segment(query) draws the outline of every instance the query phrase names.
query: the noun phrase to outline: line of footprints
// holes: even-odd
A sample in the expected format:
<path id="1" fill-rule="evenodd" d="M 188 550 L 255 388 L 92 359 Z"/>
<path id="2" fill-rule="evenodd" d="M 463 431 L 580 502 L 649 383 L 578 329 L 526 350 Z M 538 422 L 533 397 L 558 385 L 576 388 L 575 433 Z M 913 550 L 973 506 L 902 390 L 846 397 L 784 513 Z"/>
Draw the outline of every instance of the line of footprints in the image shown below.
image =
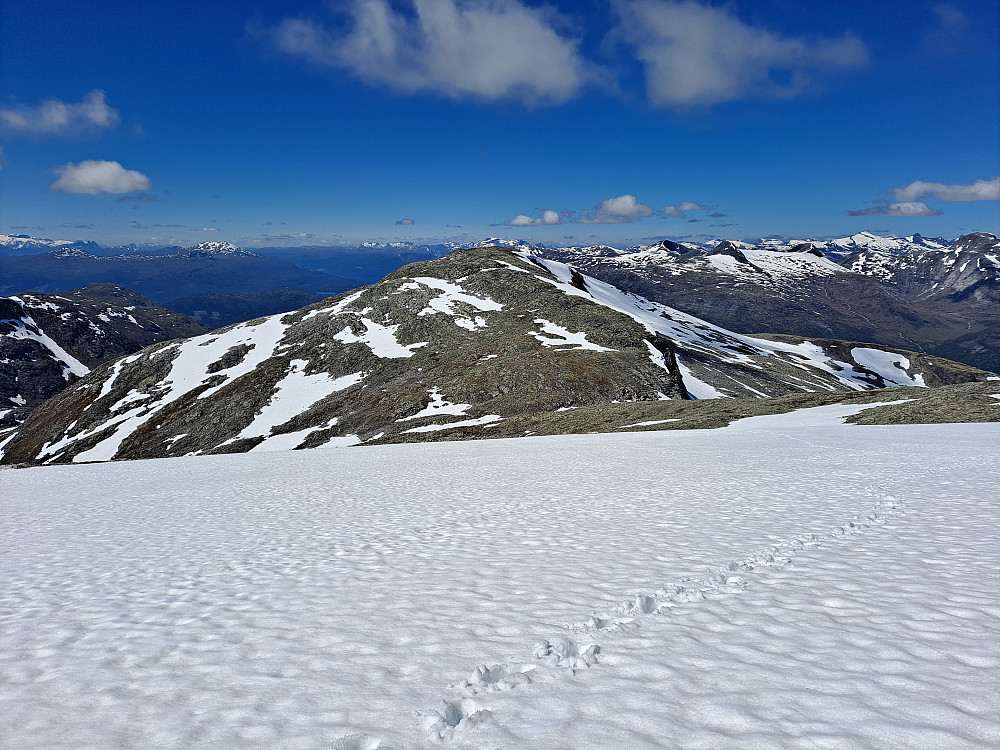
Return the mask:
<path id="1" fill-rule="evenodd" d="M 561 672 L 572 675 L 599 662 L 602 648 L 589 637 L 599 632 L 640 626 L 642 618 L 661 615 L 676 607 L 722 594 L 741 592 L 749 584 L 745 575 L 756 569 L 788 565 L 795 554 L 804 549 L 817 547 L 827 540 L 861 533 L 873 526 L 881 525 L 903 511 L 906 502 L 868 487 L 865 494 L 880 498 L 870 512 L 834 529 L 826 535 L 806 534 L 757 551 L 745 558 L 720 567 L 701 579 L 691 578 L 667 585 L 652 594 L 639 593 L 609 613 L 593 615 L 585 621 L 566 625 L 573 636 L 541 641 L 535 648 L 533 660 L 528 662 L 511 661 L 505 664 L 480 665 L 465 681 L 448 686 L 459 693 L 453 698 L 443 699 L 439 708 L 417 713 L 423 728 L 430 739 L 446 742 L 467 731 L 493 720 L 493 715 L 473 698 L 480 694 L 516 688 Z M 376 737 L 364 734 L 342 737 L 333 746 L 334 750 L 398 750 Z"/>

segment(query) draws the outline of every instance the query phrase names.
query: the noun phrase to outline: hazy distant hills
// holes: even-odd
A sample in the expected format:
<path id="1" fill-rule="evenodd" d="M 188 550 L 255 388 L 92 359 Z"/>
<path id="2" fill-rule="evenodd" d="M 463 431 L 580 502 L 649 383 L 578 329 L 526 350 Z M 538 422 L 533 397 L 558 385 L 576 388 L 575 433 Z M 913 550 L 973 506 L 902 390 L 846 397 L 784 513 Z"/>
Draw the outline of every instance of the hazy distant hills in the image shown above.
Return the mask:
<path id="1" fill-rule="evenodd" d="M 335 294 L 357 286 L 358 282 L 323 272 L 303 269 L 289 262 L 263 256 L 227 243 L 207 242 L 163 255 L 136 255 L 99 256 L 78 247 L 65 246 L 39 254 L 0 257 L 0 294 L 7 295 L 25 292 L 52 293 L 96 283 L 110 283 L 125 287 L 162 304 L 182 297 L 209 292 L 237 292 L 289 289 Z"/>
<path id="2" fill-rule="evenodd" d="M 214 328 L 225 326 L 263 316 L 292 311 L 319 301 L 326 295 L 320 293 L 291 289 L 278 289 L 262 291 L 208 292 L 187 296 L 167 303 L 168 308 L 189 316 Z"/>
<path id="3" fill-rule="evenodd" d="M 796 394 L 866 391 L 885 387 L 988 383 L 989 374 L 963 365 L 893 348 L 830 340 L 743 336 L 587 276 L 569 265 L 500 247 L 454 251 L 445 258 L 406 266 L 377 283 L 290 313 L 276 315 L 183 340 L 159 344 L 102 366 L 39 407 L 5 448 L 4 462 L 68 462 L 272 450 L 378 442 L 516 436 L 526 434 L 526 420 L 559 420 L 562 431 L 586 431 L 597 410 L 613 415 L 622 403 L 739 399 L 764 400 Z M 586 417 L 579 425 L 572 416 L 579 409 Z"/>

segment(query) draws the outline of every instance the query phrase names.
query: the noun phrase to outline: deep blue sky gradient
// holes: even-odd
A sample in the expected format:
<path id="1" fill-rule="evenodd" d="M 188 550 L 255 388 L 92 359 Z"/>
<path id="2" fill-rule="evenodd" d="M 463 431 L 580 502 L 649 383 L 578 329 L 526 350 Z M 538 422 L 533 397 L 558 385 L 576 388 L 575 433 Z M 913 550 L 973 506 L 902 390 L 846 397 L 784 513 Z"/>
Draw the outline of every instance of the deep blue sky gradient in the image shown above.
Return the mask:
<path id="1" fill-rule="evenodd" d="M 194 243 L 203 239 L 224 239 L 247 245 L 332 243 L 372 239 L 519 237 L 546 242 L 629 244 L 644 238 L 702 233 L 734 238 L 779 234 L 820 237 L 863 231 L 941 236 L 1000 229 L 1000 201 L 944 202 L 924 198 L 938 216 L 848 216 L 916 180 L 966 185 L 1000 175 L 1000 69 L 998 4 L 989 0 L 965 0 L 945 4 L 966 21 L 950 34 L 941 27 L 940 3 L 764 0 L 720 4 L 745 24 L 793 38 L 857 36 L 869 51 L 867 66 L 819 72 L 811 89 L 789 100 L 748 96 L 708 106 L 658 109 L 646 97 L 643 69 L 626 47 L 608 36 L 616 21 L 611 2 L 553 2 L 584 58 L 613 72 L 617 90 L 586 87 L 566 103 L 533 107 L 514 100 L 452 99 L 436 92 L 406 93 L 361 81 L 348 70 L 321 68 L 281 52 L 261 33 L 287 18 L 309 18 L 335 33 L 343 19 L 318 0 L 278 3 L 221 0 L 156 2 L 4 0 L 0 12 L 0 106 L 36 106 L 46 99 L 76 102 L 101 89 L 121 119 L 113 129 L 56 138 L 1 131 L 0 232 L 115 242 Z M 680 218 L 648 217 L 631 223 L 506 227 L 515 215 L 537 216 L 540 209 L 581 211 L 625 193 L 656 209 L 690 200 L 711 207 Z M 71 194 L 51 190 L 54 167 L 90 159 L 114 161 L 150 177 L 152 189 L 139 194 Z M 395 7 L 413 13 L 408 1 Z"/>

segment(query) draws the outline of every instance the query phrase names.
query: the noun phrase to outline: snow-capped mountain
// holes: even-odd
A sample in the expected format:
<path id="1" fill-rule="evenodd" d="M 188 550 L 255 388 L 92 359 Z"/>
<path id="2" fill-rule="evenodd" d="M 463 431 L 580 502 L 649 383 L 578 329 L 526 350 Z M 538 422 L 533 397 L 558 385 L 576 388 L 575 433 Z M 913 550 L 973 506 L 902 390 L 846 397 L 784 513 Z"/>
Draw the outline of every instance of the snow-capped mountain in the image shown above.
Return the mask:
<path id="1" fill-rule="evenodd" d="M 23 420 L 29 411 L 71 383 L 86 375 L 101 363 L 135 351 L 154 343 L 203 333 L 209 328 L 185 316 L 166 309 L 128 290 L 104 283 L 56 295 L 28 294 L 0 299 L 0 419 Z"/>
<path id="2" fill-rule="evenodd" d="M 78 247 L 93 251 L 100 251 L 100 246 L 92 241 L 80 240 L 53 240 L 45 238 L 36 238 L 26 235 L 16 235 L 0 234 L 0 256 L 23 255 L 30 255 L 47 252 L 64 247 Z"/>
<path id="3" fill-rule="evenodd" d="M 988 369 L 1000 369 L 1000 357 L 972 339 L 956 349 L 949 343 L 979 331 L 989 332 L 1000 323 L 997 288 L 997 239 L 979 232 L 942 248 L 941 241 L 914 236 L 906 238 L 881 238 L 865 233 L 843 240 L 790 243 L 780 239 L 755 244 L 725 241 L 709 249 L 666 240 L 653 246 L 621 250 L 603 247 L 538 250 L 542 255 L 571 263 L 604 280 L 742 333 L 769 331 L 865 341 L 937 353 L 959 355 L 963 362 Z M 850 247 L 862 248 L 841 256 Z"/>
<path id="4" fill-rule="evenodd" d="M 285 449 L 323 445 L 509 435 L 517 416 L 611 403 L 693 398 L 758 397 L 985 380 L 988 374 L 959 365 L 897 350 L 831 341 L 771 340 L 740 335 L 584 275 L 567 264 L 501 248 L 459 250 L 444 259 L 406 266 L 374 285 L 296 311 L 238 325 L 187 340 L 157 345 L 104 366 L 44 404 L 6 448 L 5 462 L 37 461 L 46 463 Z"/>
<path id="5" fill-rule="evenodd" d="M 976 304 L 994 305 L 1000 301 L 1000 240 L 988 233 L 974 233 L 964 236 L 948 247 L 931 249 L 919 253 L 897 254 L 877 249 L 864 249 L 853 253 L 844 260 L 844 265 L 853 272 L 875 277 L 892 285 L 908 298 L 918 300 L 944 298 Z"/>
<path id="6" fill-rule="evenodd" d="M 258 254 L 228 242 L 212 241 L 206 241 L 187 248 L 181 249 L 171 253 L 171 257 L 184 257 L 188 258 L 197 257 L 201 258 L 208 257 L 231 257 L 235 256 L 250 257 L 260 257 Z"/>

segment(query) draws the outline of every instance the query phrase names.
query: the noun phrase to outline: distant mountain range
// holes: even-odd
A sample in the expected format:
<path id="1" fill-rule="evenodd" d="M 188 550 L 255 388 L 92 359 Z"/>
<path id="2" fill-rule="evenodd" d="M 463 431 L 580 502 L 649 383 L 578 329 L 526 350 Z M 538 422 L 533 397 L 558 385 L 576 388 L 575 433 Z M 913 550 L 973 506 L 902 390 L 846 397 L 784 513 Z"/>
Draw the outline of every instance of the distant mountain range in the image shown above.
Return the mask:
<path id="1" fill-rule="evenodd" d="M 752 241 L 723 241 L 697 236 L 622 249 L 599 245 L 586 247 L 541 247 L 514 240 L 486 239 L 473 246 L 505 246 L 573 264 L 594 276 L 740 333 L 775 332 L 894 345 L 956 359 L 985 369 L 1000 370 L 1000 316 L 996 259 L 1000 256 L 994 236 L 976 232 L 957 241 L 920 236 L 885 237 L 863 232 L 848 237 L 807 240 L 773 237 Z M 101 281 L 117 283 L 210 324 L 223 325 L 296 308 L 322 294 L 336 293 L 382 277 L 407 263 L 444 257 L 459 243 L 369 243 L 340 247 L 259 248 L 253 252 L 225 243 L 203 243 L 190 248 L 146 249 L 134 246 L 85 250 L 66 242 L 0 235 L 0 247 L 25 249 L 32 241 L 48 252 L 0 258 L 0 293 L 61 290 Z"/>
<path id="2" fill-rule="evenodd" d="M 651 246 L 620 250 L 606 247 L 539 249 L 540 255 L 571 263 L 594 276 L 738 332 L 749 333 L 778 331 L 795 335 L 856 340 L 898 346 L 956 359 L 989 370 L 1000 370 L 1000 341 L 1000 242 L 991 234 L 973 233 L 949 245 L 917 236 L 893 241 L 864 234 L 824 244 L 769 241 L 761 246 L 725 241 L 708 248 L 666 241 Z"/>
<path id="3" fill-rule="evenodd" d="M 447 257 L 404 267 L 373 285 L 307 307 L 182 340 L 158 344 L 102 366 L 43 404 L 5 445 L 4 463 L 57 463 L 437 439 L 522 436 L 533 419 L 565 419 L 565 431 L 581 430 L 571 415 L 628 403 L 739 398 L 756 400 L 895 387 L 987 382 L 991 374 L 960 364 L 891 347 L 829 340 L 744 336 L 585 275 L 569 265 L 533 253 L 493 247 L 455 251 Z"/>

